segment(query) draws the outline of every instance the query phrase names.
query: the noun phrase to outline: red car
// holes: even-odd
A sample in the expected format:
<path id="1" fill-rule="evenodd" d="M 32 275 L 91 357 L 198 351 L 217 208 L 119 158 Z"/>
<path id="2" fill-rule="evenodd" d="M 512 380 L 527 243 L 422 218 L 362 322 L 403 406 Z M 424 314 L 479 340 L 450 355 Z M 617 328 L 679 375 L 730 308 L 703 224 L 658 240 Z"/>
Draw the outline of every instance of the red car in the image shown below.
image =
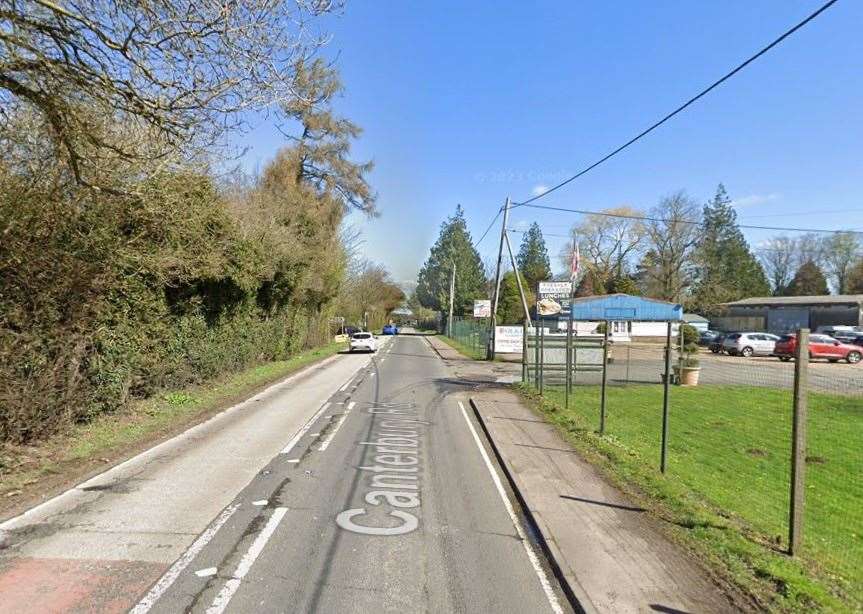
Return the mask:
<path id="1" fill-rule="evenodd" d="M 844 359 L 850 364 L 857 364 L 863 357 L 863 350 L 860 346 L 843 343 L 829 336 L 818 334 L 812 334 L 809 338 L 809 360 L 817 358 L 826 359 L 830 362 L 834 363 Z M 795 357 L 797 342 L 796 334 L 785 334 L 777 341 L 773 353 L 783 361 L 788 361 Z"/>

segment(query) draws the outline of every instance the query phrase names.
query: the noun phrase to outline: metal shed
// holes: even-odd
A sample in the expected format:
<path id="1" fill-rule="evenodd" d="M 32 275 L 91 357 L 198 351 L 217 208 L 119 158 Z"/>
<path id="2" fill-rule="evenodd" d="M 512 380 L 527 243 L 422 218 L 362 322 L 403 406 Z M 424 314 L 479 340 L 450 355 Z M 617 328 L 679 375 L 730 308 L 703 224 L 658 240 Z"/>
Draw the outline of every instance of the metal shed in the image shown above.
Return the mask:
<path id="1" fill-rule="evenodd" d="M 572 301 L 572 320 L 609 321 L 615 320 L 623 321 L 679 322 L 683 319 L 683 310 L 682 305 L 653 299 L 623 294 L 613 294 L 607 295 L 579 298 Z"/>
<path id="2" fill-rule="evenodd" d="M 863 295 L 853 295 L 801 296 L 777 297 L 754 297 L 723 304 L 726 317 L 716 318 L 717 322 L 726 330 L 765 330 L 770 333 L 781 334 L 801 328 L 817 330 L 819 326 L 842 325 L 863 326 Z"/>

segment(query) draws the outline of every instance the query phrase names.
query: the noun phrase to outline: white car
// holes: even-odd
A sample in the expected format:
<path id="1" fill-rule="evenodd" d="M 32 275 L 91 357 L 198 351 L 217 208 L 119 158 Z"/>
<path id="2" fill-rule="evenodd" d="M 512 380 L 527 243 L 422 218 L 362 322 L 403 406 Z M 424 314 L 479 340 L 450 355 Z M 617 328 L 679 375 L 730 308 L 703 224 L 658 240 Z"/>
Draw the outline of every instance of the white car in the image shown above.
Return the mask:
<path id="1" fill-rule="evenodd" d="M 723 348 L 729 355 L 739 355 L 747 358 L 756 355 L 762 355 L 769 356 L 773 354 L 775 345 L 779 337 L 773 334 L 756 332 L 746 332 L 742 333 L 734 333 L 726 335 L 723 341 Z"/>
<path id="2" fill-rule="evenodd" d="M 358 351 L 363 351 L 376 352 L 378 348 L 377 340 L 373 334 L 368 332 L 356 332 L 351 338 L 349 348 L 351 352 Z"/>

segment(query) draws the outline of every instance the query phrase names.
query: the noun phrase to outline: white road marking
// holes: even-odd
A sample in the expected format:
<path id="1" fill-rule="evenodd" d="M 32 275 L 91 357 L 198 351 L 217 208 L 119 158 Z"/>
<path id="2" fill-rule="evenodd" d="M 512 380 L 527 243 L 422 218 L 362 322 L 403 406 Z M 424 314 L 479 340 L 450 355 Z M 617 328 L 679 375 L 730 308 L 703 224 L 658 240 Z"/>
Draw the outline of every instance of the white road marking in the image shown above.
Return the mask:
<path id="1" fill-rule="evenodd" d="M 288 454 L 308 431 L 323 413 L 332 405 L 328 402 L 323 405 L 295 435 L 281 452 L 281 454 Z"/>
<path id="2" fill-rule="evenodd" d="M 333 440 L 338 431 L 347 418 L 350 411 L 356 403 L 352 401 L 348 406 L 346 411 L 336 425 L 332 432 L 322 443 L 319 448 L 319 451 L 325 451 Z"/>
<path id="3" fill-rule="evenodd" d="M 353 380 L 353 375 L 343 386 L 339 388 L 339 391 L 342 392 L 346 390 L 350 385 L 352 380 Z"/>
<path id="4" fill-rule="evenodd" d="M 536 553 L 525 534 L 501 481 L 461 401 L 458 404 L 489 472 L 520 539 L 548 600 L 553 612 L 557 614 L 563 614 L 563 610 Z"/>
<path id="5" fill-rule="evenodd" d="M 370 377 L 375 377 L 376 375 L 376 373 L 372 372 L 370 375 Z"/>
<path id="6" fill-rule="evenodd" d="M 254 501 L 253 500 L 252 505 L 260 507 L 263 506 L 267 505 L 268 501 L 267 499 L 263 499 L 261 500 Z"/>
<path id="7" fill-rule="evenodd" d="M 299 463 L 301 459 L 291 459 L 286 462 L 290 463 Z"/>
<path id="8" fill-rule="evenodd" d="M 275 509 L 261 533 L 257 536 L 247 552 L 242 558 L 232 576 L 225 584 L 210 606 L 206 611 L 207 614 L 222 614 L 239 587 L 242 581 L 272 536 L 288 510 L 282 506 Z"/>
<path id="9" fill-rule="evenodd" d="M 352 401 L 348 404 L 347 409 L 348 413 L 350 411 L 355 407 L 356 403 L 357 402 Z"/>
<path id="10" fill-rule="evenodd" d="M 238 508 L 240 504 L 234 504 L 225 509 L 210 526 L 206 529 L 168 570 L 130 612 L 130 614 L 144 614 L 149 611 L 171 586 L 177 578 L 200 552 L 212 539 L 220 528 L 226 523 Z"/>
<path id="11" fill-rule="evenodd" d="M 206 577 L 210 577 L 216 575 L 217 571 L 218 571 L 216 567 L 212 567 L 194 571 L 195 575 L 202 578 Z"/>

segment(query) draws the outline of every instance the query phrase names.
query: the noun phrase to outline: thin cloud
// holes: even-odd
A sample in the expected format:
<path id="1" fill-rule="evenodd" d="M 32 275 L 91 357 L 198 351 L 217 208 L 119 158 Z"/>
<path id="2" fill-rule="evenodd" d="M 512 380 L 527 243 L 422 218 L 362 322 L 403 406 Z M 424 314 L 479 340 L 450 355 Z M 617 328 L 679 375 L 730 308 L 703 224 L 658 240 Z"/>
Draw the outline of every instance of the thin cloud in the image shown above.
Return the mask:
<path id="1" fill-rule="evenodd" d="M 767 194 L 752 194 L 733 200 L 732 205 L 737 208 L 754 206 L 763 204 L 778 200 L 782 196 L 778 193 L 771 193 Z"/>
<path id="2" fill-rule="evenodd" d="M 538 185 L 533 187 L 532 191 L 532 195 L 537 196 L 539 196 L 543 194 L 549 190 L 549 187 L 544 185 Z"/>

